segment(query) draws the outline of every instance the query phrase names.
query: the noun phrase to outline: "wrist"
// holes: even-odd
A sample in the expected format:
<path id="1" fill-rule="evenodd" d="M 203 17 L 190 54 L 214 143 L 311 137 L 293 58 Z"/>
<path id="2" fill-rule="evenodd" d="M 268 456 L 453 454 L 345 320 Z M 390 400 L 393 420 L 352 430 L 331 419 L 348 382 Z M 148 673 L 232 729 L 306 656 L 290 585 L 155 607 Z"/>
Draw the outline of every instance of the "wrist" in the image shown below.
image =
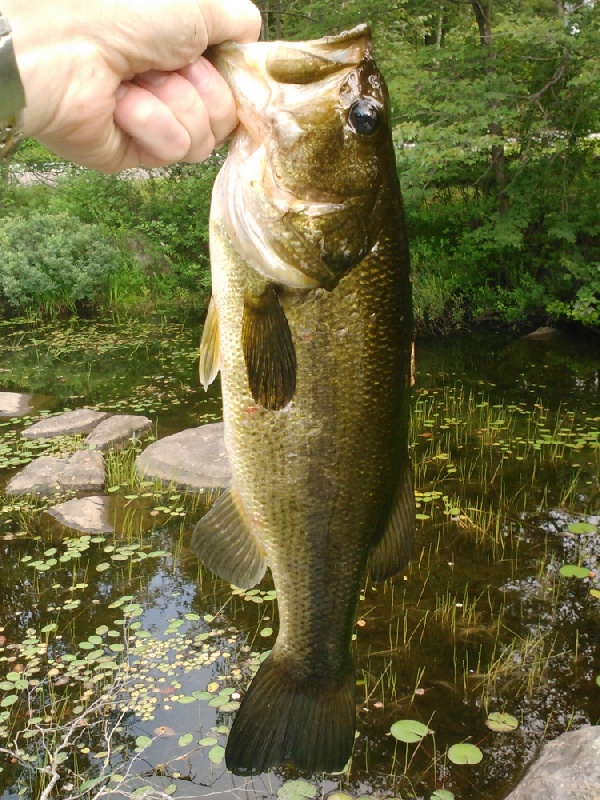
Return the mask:
<path id="1" fill-rule="evenodd" d="M 16 61 L 12 38 L 12 30 L 7 18 L 0 12 L 0 161 L 8 159 L 15 150 L 21 137 L 22 121 L 22 112 L 25 105 L 25 98 L 24 91 Z"/>

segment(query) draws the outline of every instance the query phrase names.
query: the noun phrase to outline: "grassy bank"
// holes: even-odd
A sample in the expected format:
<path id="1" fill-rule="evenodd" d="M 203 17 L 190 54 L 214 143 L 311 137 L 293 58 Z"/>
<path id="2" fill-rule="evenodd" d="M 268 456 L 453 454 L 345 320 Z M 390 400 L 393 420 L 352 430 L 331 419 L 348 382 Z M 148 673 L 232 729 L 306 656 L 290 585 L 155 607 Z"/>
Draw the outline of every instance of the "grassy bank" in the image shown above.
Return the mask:
<path id="1" fill-rule="evenodd" d="M 135 175 L 107 176 L 49 161 L 52 156 L 31 140 L 21 149 L 12 180 L 0 190 L 0 308 L 5 316 L 25 313 L 52 316 L 113 308 L 133 310 L 169 305 L 205 308 L 210 285 L 207 226 L 212 184 L 224 156 L 217 154 L 200 166 L 178 165 L 138 180 Z M 399 164 L 405 193 L 414 275 L 415 314 L 418 333 L 443 333 L 488 320 L 515 327 L 540 325 L 566 320 L 593 329 L 600 329 L 600 271 L 597 238 L 593 233 L 596 205 L 593 201 L 593 182 L 582 177 L 573 183 L 578 206 L 586 210 L 568 230 L 551 225 L 556 196 L 523 193 L 533 198 L 525 210 L 514 202 L 505 216 L 497 215 L 485 194 L 433 185 L 425 193 L 415 182 L 409 159 Z M 35 180 L 23 186 L 23 174 Z M 550 165 L 539 162 L 538 173 Z"/>

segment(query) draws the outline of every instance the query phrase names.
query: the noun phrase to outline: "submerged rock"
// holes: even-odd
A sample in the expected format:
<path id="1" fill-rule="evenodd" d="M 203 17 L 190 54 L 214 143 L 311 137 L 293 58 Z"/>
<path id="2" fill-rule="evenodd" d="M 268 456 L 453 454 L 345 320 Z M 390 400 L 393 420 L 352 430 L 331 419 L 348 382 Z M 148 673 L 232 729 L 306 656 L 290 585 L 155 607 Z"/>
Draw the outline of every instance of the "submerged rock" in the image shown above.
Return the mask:
<path id="1" fill-rule="evenodd" d="M 98 450 L 118 449 L 124 445 L 135 435 L 139 437 L 152 429 L 152 421 L 144 415 L 125 415 L 117 414 L 101 421 L 86 438 L 86 444 Z"/>
<path id="2" fill-rule="evenodd" d="M 136 460 L 136 470 L 145 479 L 157 479 L 191 491 L 215 488 L 224 488 L 231 480 L 231 472 L 224 445 L 223 423 L 216 423 L 185 430 L 164 438 L 150 445 Z"/>
<path id="3" fill-rule="evenodd" d="M 81 492 L 86 491 L 102 491 L 105 480 L 104 460 L 102 454 L 96 451 L 81 450 L 64 459 L 51 456 L 43 456 L 30 463 L 18 474 L 10 480 L 4 492 L 9 495 L 41 495 L 45 496 L 67 491 Z"/>
<path id="4" fill-rule="evenodd" d="M 560 331 L 556 328 L 547 326 L 543 326 L 536 329 L 525 336 L 525 338 L 541 341 L 552 339 L 556 338 L 560 336 Z"/>
<path id="5" fill-rule="evenodd" d="M 81 434 L 88 434 L 103 420 L 110 416 L 108 412 L 100 412 L 83 408 L 50 417 L 32 425 L 24 430 L 21 435 L 26 439 L 52 438 L 64 435 Z"/>
<path id="6" fill-rule="evenodd" d="M 530 768 L 515 790 L 505 800 L 600 800 L 600 726 L 587 726 L 575 731 L 565 733 L 542 748 L 539 758 Z"/>
<path id="7" fill-rule="evenodd" d="M 107 496 L 93 496 L 79 499 L 73 499 L 47 509 L 44 513 L 52 517 L 63 526 L 91 534 L 108 534 L 114 532 L 114 527 L 110 520 L 111 498 Z"/>

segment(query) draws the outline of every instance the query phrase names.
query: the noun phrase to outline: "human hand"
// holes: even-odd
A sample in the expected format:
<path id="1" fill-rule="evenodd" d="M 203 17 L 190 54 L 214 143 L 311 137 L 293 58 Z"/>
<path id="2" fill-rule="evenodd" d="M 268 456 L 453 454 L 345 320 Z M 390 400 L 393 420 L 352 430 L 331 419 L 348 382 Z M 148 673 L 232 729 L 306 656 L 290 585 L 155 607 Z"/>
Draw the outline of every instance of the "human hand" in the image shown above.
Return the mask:
<path id="1" fill-rule="evenodd" d="M 249 0 L 77 0 L 2 0 L 2 9 L 13 29 L 13 40 L 27 100 L 24 121 L 24 132 L 64 158 L 109 173 L 132 167 L 159 167 L 178 161 L 199 162 L 208 156 L 217 144 L 225 139 L 237 124 L 235 104 L 227 84 L 210 63 L 201 56 L 207 46 L 231 39 L 240 42 L 256 40 L 260 29 L 260 13 Z"/>

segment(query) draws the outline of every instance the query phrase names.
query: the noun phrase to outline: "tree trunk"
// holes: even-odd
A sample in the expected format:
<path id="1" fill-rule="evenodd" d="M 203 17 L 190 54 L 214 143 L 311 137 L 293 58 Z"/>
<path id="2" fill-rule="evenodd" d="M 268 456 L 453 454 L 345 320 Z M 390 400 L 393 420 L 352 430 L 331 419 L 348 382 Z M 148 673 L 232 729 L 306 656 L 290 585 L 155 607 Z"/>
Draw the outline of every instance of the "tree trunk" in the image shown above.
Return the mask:
<path id="1" fill-rule="evenodd" d="M 443 3 L 440 3 L 439 11 L 438 16 L 438 21 L 436 35 L 436 49 L 441 49 L 443 38 L 443 29 L 444 11 L 444 7 Z"/>
<path id="2" fill-rule="evenodd" d="M 282 36 L 282 15 L 281 0 L 273 0 L 273 12 L 275 23 L 275 40 L 281 40 Z"/>
<path id="3" fill-rule="evenodd" d="M 475 0 L 472 3 L 478 27 L 480 44 L 486 51 L 486 65 L 485 70 L 488 75 L 496 75 L 496 53 L 494 47 L 491 23 L 491 6 L 492 0 Z M 508 209 L 508 196 L 506 192 L 507 185 L 505 159 L 505 150 L 502 141 L 491 146 L 491 160 L 496 192 L 497 208 L 500 213 L 505 213 Z M 502 123 L 493 120 L 488 126 L 488 134 L 497 137 L 501 140 L 503 135 Z M 492 100 L 490 106 L 493 117 L 497 111 L 498 107 L 497 101 Z"/>

